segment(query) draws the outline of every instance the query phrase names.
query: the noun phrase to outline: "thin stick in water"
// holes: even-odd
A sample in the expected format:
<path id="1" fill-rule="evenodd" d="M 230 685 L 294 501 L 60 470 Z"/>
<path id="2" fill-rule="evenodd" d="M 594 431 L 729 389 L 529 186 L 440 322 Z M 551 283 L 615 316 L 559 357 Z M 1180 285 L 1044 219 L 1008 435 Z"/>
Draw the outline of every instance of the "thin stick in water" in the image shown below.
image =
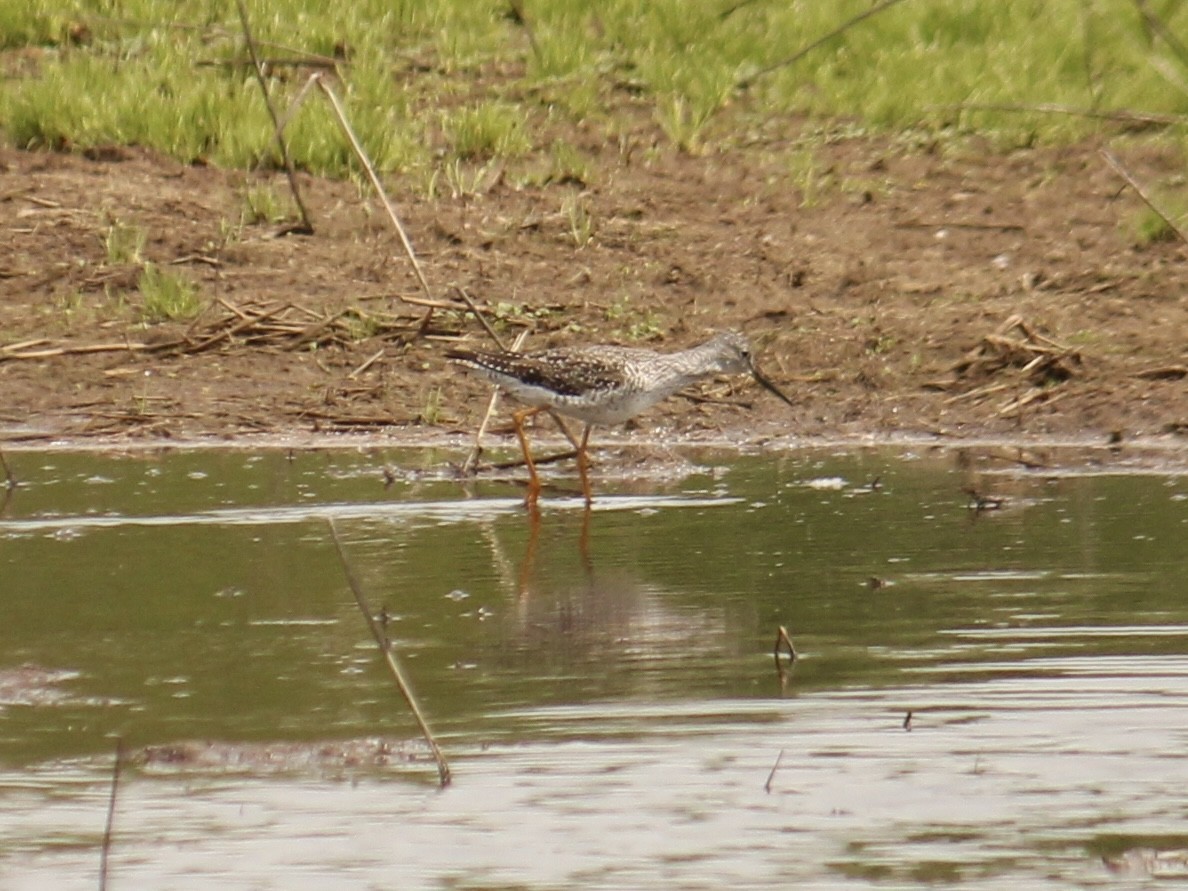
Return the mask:
<path id="1" fill-rule="evenodd" d="M 107 814 L 101 850 L 99 881 L 99 891 L 106 891 L 109 859 L 112 840 L 114 820 L 120 776 L 123 760 L 123 746 L 122 739 L 117 739 L 115 757 L 112 774 Z"/>
<path id="2" fill-rule="evenodd" d="M 773 780 L 782 760 L 784 753 L 784 749 L 781 749 L 765 783 L 765 792 L 770 794 Z"/>
<path id="3" fill-rule="evenodd" d="M 778 631 L 774 649 L 774 657 L 777 665 L 777 669 L 781 668 L 780 657 L 782 648 L 786 648 L 790 661 L 796 661 L 797 655 L 785 626 L 778 626 Z"/>
<path id="4" fill-rule="evenodd" d="M 342 546 L 334 521 L 328 520 L 331 533 L 347 582 L 353 593 L 357 604 L 364 617 L 389 670 L 393 677 L 401 694 L 408 705 L 435 759 L 438 768 L 440 788 L 444 788 L 451 783 L 451 772 L 447 762 L 430 730 L 411 689 L 396 658 L 382 622 L 373 614 L 368 605 L 361 586 L 355 575 Z"/>
<path id="5" fill-rule="evenodd" d="M 8 490 L 14 489 L 18 483 L 9 466 L 2 450 L 0 450 L 0 467 L 2 467 L 5 475 L 5 485 Z"/>

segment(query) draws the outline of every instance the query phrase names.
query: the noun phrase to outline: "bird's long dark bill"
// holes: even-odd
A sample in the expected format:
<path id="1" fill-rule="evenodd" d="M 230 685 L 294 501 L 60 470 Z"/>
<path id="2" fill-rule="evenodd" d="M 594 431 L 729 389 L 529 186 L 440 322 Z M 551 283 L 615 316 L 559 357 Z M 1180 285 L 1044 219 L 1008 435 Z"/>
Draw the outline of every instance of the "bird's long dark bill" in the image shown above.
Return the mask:
<path id="1" fill-rule="evenodd" d="M 786 395 L 770 380 L 763 375 L 756 369 L 752 367 L 751 371 L 756 381 L 763 387 L 772 393 L 790 406 L 795 407 L 795 403 Z"/>

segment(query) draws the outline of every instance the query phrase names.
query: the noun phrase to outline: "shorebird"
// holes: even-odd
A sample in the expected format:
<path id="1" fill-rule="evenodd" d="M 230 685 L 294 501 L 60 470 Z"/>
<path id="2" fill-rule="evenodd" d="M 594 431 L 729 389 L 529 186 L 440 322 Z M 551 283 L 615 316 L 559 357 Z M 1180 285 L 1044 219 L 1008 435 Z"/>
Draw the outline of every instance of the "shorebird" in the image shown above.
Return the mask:
<path id="1" fill-rule="evenodd" d="M 527 504 L 534 505 L 541 488 L 523 422 L 547 408 L 586 424 L 575 453 L 586 503 L 593 502 L 588 474 L 587 447 L 592 427 L 621 424 L 694 382 L 714 375 L 747 373 L 788 405 L 795 404 L 756 368 L 748 339 L 736 332 L 722 332 L 698 346 L 672 353 L 609 345 L 569 346 L 522 353 L 461 349 L 446 350 L 447 358 L 486 377 L 523 406 L 511 415 L 530 477 Z"/>

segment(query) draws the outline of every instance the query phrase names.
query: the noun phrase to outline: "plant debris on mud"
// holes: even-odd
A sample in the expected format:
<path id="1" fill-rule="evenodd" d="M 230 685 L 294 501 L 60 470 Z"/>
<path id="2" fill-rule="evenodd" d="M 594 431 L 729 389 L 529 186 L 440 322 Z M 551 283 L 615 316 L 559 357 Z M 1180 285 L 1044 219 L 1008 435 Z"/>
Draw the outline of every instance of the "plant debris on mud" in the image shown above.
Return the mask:
<path id="1" fill-rule="evenodd" d="M 392 184 L 393 197 L 438 299 L 425 298 L 386 220 L 352 183 L 301 176 L 316 234 L 278 236 L 275 224 L 243 222 L 242 173 L 182 164 L 136 148 L 81 155 L 0 150 L 0 211 L 7 247 L 0 264 L 0 443 L 91 437 L 181 439 L 378 429 L 414 440 L 423 432 L 471 430 L 485 408 L 485 387 L 450 369 L 442 354 L 448 343 L 485 336 L 456 293 L 463 288 L 500 330 L 529 332 L 528 347 L 579 342 L 621 342 L 675 350 L 723 328 L 743 329 L 758 345 L 761 367 L 799 402 L 793 411 L 740 380 L 708 383 L 697 400 L 672 400 L 635 422 L 687 430 L 823 436 L 883 434 L 1087 434 L 1108 437 L 1181 437 L 1188 429 L 1188 308 L 1184 243 L 1138 243 L 1129 224 L 1138 205 L 1091 145 L 1015 151 L 907 151 L 872 136 L 823 144 L 830 175 L 811 202 L 757 152 L 694 156 L 673 149 L 608 166 L 596 182 L 514 186 L 496 177 L 468 195 L 430 200 Z M 145 312 L 144 273 L 148 263 L 201 299 L 196 314 L 182 305 Z M 1175 159 L 1137 150 L 1127 163 L 1134 172 L 1161 171 Z M 584 211 L 583 239 L 574 235 L 575 200 Z"/>

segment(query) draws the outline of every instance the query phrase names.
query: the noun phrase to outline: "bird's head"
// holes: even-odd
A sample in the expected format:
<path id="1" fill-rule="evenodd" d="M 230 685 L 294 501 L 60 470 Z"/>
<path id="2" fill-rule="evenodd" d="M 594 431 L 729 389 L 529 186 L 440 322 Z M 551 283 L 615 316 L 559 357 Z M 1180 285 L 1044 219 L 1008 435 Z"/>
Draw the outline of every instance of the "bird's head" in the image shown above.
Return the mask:
<path id="1" fill-rule="evenodd" d="M 719 372 L 725 374 L 748 373 L 763 387 L 791 406 L 795 405 L 790 398 L 777 388 L 775 384 L 763 375 L 755 365 L 752 348 L 747 338 L 738 332 L 728 331 L 717 335 L 707 343 L 707 347 L 712 349 L 715 363 Z"/>

